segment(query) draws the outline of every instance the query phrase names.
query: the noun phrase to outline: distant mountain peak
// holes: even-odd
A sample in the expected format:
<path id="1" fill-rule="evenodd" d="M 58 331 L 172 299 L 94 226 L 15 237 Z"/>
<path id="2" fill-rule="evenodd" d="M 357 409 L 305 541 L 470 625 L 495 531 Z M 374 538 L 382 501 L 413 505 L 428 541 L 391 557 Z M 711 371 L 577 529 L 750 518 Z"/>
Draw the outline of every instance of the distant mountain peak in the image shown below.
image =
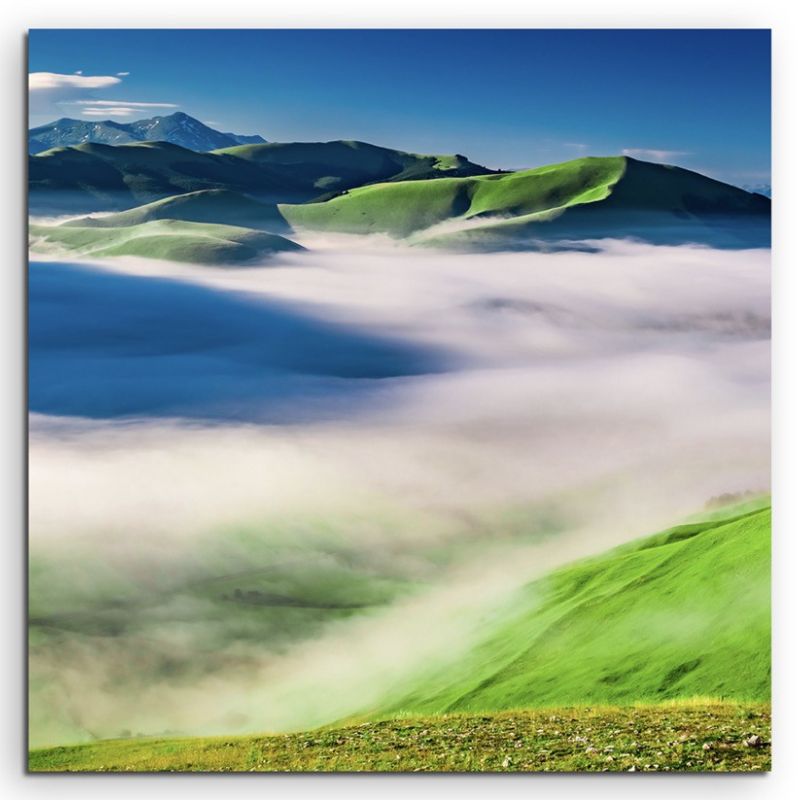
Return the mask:
<path id="1" fill-rule="evenodd" d="M 200 152 L 207 151 L 244 144 L 265 143 L 264 139 L 257 135 L 242 135 L 231 133 L 223 133 L 214 129 L 182 111 L 177 111 L 170 114 L 125 123 L 109 120 L 90 121 L 62 118 L 29 131 L 29 154 L 35 154 L 54 147 L 72 146 L 88 143 L 115 145 L 149 141 L 163 141 Z"/>

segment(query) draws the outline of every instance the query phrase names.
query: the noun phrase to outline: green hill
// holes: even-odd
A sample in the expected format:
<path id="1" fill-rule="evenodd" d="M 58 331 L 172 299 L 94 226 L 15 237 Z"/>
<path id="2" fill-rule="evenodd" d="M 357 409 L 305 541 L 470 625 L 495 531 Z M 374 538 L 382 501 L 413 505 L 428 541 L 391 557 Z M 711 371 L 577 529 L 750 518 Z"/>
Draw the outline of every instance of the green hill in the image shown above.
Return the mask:
<path id="1" fill-rule="evenodd" d="M 624 545 L 557 570 L 520 589 L 502 609 L 488 609 L 480 621 L 485 631 L 477 647 L 407 676 L 401 685 L 385 685 L 381 701 L 340 722 L 330 736 L 352 742 L 345 750 L 307 749 L 306 740 L 320 741 L 329 734 L 208 739 L 114 741 L 34 752 L 31 764 L 35 769 L 238 769 L 256 745 L 265 753 L 264 770 L 291 763 L 293 768 L 375 768 L 385 762 L 368 744 L 373 730 L 393 758 L 399 749 L 403 757 L 397 767 L 431 768 L 430 753 L 412 765 L 399 745 L 409 728 L 442 732 L 441 745 L 453 748 L 453 757 L 464 758 L 462 733 L 492 728 L 504 719 L 534 720 L 533 730 L 550 727 L 560 730 L 561 741 L 530 743 L 546 753 L 551 768 L 563 768 L 585 753 L 566 734 L 585 736 L 593 716 L 610 736 L 621 714 L 650 729 L 643 719 L 661 714 L 665 739 L 634 736 L 646 750 L 636 751 L 637 765 L 657 763 L 651 754 L 660 750 L 697 713 L 703 725 L 693 730 L 703 738 L 671 754 L 700 766 L 697 755 L 717 765 L 733 753 L 700 751 L 707 738 L 732 736 L 729 724 L 748 714 L 749 704 L 770 702 L 770 508 L 758 500 Z M 333 620 L 374 611 L 409 592 L 424 590 L 387 576 L 360 574 L 357 551 L 332 561 L 329 554 L 286 562 L 276 540 L 259 543 L 254 532 L 242 532 L 212 554 L 199 552 L 220 574 L 170 589 L 147 586 L 145 593 L 119 578 L 114 569 L 86 560 L 70 565 L 33 558 L 31 576 L 31 647 L 60 653 L 75 635 L 112 643 L 120 663 L 115 681 L 137 687 L 145 670 L 158 677 L 167 668 L 176 685 L 214 659 L 233 665 L 225 650 L 231 641 L 267 641 L 283 646 L 322 629 Z M 189 597 L 203 601 L 194 620 L 210 633 L 216 655 L 195 664 L 196 645 L 180 658 L 181 642 L 163 654 L 152 635 L 177 608 L 185 622 Z M 705 725 L 721 701 L 729 720 L 710 734 Z M 263 564 L 262 569 L 245 568 L 232 557 L 244 541 L 251 544 L 248 564 Z M 70 722 L 73 740 L 87 738 L 79 712 Z M 42 674 L 32 670 L 32 690 L 48 697 Z M 477 766 L 495 751 L 486 742 L 473 752 Z M 265 555 L 277 553 L 277 566 L 266 566 Z M 555 712 L 566 716 L 555 726 L 550 718 Z M 171 597 L 180 603 L 166 612 Z M 741 744 L 744 729 L 731 740 Z"/>
<path id="2" fill-rule="evenodd" d="M 467 249 L 501 249 L 549 246 L 564 240 L 630 236 L 661 244 L 695 242 L 725 247 L 768 246 L 770 237 L 770 200 L 682 168 L 643 162 L 627 157 L 588 158 L 511 173 L 493 173 L 461 156 L 418 155 L 348 140 L 322 143 L 247 144 L 203 154 L 162 142 L 113 146 L 90 144 L 49 150 L 29 158 L 30 207 L 37 214 L 128 209 L 165 198 L 211 191 L 219 194 L 187 198 L 96 225 L 129 225 L 135 219 L 173 218 L 283 230 L 286 222 L 299 229 L 410 237 L 411 243 Z"/>
<path id="3" fill-rule="evenodd" d="M 29 203 L 34 212 L 53 210 L 72 212 L 124 209 L 169 196 L 206 189 L 225 189 L 256 195 L 268 202 L 291 197 L 294 202 L 306 200 L 311 195 L 301 183 L 288 174 L 275 172 L 266 165 L 257 166 L 236 157 L 193 151 L 165 142 L 148 142 L 115 146 L 92 143 L 49 150 L 29 157 Z"/>
<path id="4" fill-rule="evenodd" d="M 224 189 L 208 189 L 165 198 L 124 211 L 97 217 L 90 216 L 65 222 L 63 226 L 76 227 L 109 228 L 126 227 L 156 220 L 165 219 L 232 225 L 276 232 L 288 230 L 288 226 L 274 204 L 263 203 L 241 194 Z"/>
<path id="5" fill-rule="evenodd" d="M 91 143 L 51 149 L 29 157 L 29 203 L 35 213 L 56 212 L 67 213 L 125 209 L 165 197 L 208 189 L 223 189 L 248 194 L 265 202 L 306 202 L 328 193 L 380 180 L 433 178 L 443 174 L 485 174 L 487 169 L 471 163 L 461 156 L 426 156 L 404 153 L 357 142 L 242 145 L 209 153 L 197 152 L 164 142 L 148 142 L 115 146 Z"/>
<path id="6" fill-rule="evenodd" d="M 681 168 L 642 162 L 626 157 L 587 158 L 514 173 L 437 180 L 423 183 L 385 183 L 354 189 L 324 203 L 279 206 L 281 212 L 295 228 L 353 233 L 383 233 L 398 237 L 413 237 L 417 243 L 471 247 L 503 247 L 532 240 L 634 236 L 660 242 L 695 241 L 734 245 L 746 242 L 754 225 L 759 240 L 769 236 L 770 200 Z"/>
<path id="7" fill-rule="evenodd" d="M 294 176 L 322 195 L 378 181 L 400 181 L 487 174 L 493 171 L 471 162 L 463 155 L 423 155 L 394 150 L 356 141 L 333 141 L 322 143 L 268 143 L 233 147 L 215 151 L 219 154 L 226 154 L 260 165 L 268 165 L 274 168 L 289 168 Z"/>
<path id="8" fill-rule="evenodd" d="M 767 701 L 770 696 L 770 511 L 769 507 L 732 517 L 684 525 L 563 568 L 527 586 L 492 623 L 482 643 L 465 658 L 419 677 L 414 687 L 400 691 L 378 713 L 391 716 L 400 712 L 431 713 L 498 710 L 556 705 L 625 704 L 704 696 L 741 701 Z"/>
<path id="9" fill-rule="evenodd" d="M 30 247 L 33 252 L 56 254 L 66 252 L 94 258 L 113 256 L 136 256 L 212 265 L 245 264 L 280 252 L 302 250 L 301 246 L 281 236 L 239 227 L 172 220 L 155 220 L 131 226 L 115 228 L 31 225 L 29 231 Z"/>

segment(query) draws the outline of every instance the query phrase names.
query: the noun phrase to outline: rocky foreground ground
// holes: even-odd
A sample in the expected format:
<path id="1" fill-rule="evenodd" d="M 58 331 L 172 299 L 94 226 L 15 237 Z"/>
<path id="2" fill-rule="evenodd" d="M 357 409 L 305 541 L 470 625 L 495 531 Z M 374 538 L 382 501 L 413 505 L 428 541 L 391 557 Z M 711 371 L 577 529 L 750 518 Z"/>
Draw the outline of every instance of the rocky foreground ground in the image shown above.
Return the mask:
<path id="1" fill-rule="evenodd" d="M 771 764 L 770 711 L 767 705 L 688 702 L 653 706 L 552 709 L 477 715 L 458 714 L 421 718 L 402 718 L 287 735 L 172 739 L 138 739 L 101 741 L 89 744 L 31 751 L 29 762 L 30 771 L 151 772 L 173 771 L 356 772 L 528 772 L 769 771 Z"/>

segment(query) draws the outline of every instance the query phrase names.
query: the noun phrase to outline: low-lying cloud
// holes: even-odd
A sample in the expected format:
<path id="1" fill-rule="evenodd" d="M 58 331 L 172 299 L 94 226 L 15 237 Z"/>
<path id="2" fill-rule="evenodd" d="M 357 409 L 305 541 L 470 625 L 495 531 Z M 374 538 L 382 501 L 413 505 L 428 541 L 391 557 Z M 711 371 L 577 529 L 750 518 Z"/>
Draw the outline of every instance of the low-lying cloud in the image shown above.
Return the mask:
<path id="1" fill-rule="evenodd" d="M 686 151 L 646 148 L 624 148 L 622 151 L 623 155 L 659 162 L 669 162 L 681 157 L 691 155 L 691 153 Z"/>
<path id="2" fill-rule="evenodd" d="M 31 264 L 31 398 L 50 397 L 32 417 L 30 468 L 31 613 L 38 638 L 32 649 L 32 739 L 39 744 L 132 733 L 267 731 L 308 727 L 377 708 L 425 670 L 456 660 L 480 638 L 480 620 L 512 603 L 516 589 L 556 565 L 673 523 L 721 493 L 769 486 L 769 252 L 654 247 L 626 242 L 593 242 L 596 252 L 457 255 L 390 246 L 382 239 L 317 238 L 303 242 L 313 250 L 251 269 L 223 270 L 123 258 L 103 271 L 38 262 Z M 146 387 L 169 404 L 85 413 L 98 397 L 135 399 Z M 385 371 L 348 374 L 346 364 L 363 364 L 363 347 L 377 356 Z M 278 313 L 304 321 L 302 330 L 246 321 Z M 166 300 L 141 304 L 151 290 Z M 108 301 L 129 296 L 127 310 Z"/>

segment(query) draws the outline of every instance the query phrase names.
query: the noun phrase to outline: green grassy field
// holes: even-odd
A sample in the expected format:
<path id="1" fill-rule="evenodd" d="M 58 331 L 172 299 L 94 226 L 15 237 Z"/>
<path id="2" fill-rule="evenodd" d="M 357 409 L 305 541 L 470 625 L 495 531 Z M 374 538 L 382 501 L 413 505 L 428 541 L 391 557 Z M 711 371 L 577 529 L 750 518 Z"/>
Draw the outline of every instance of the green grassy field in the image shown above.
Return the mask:
<path id="1" fill-rule="evenodd" d="M 441 175 L 485 174 L 490 171 L 459 156 L 435 156 L 412 154 L 359 142 L 341 142 L 244 145 L 207 153 L 191 151 L 165 142 L 150 142 L 112 146 L 92 143 L 50 149 L 29 158 L 30 206 L 38 213 L 72 213 L 126 209 L 161 198 L 201 190 L 222 189 L 249 194 L 265 202 L 305 202 L 334 192 L 377 181 L 437 178 Z"/>
<path id="2" fill-rule="evenodd" d="M 633 237 L 661 244 L 696 242 L 723 247 L 764 246 L 769 243 L 770 200 L 687 170 L 623 157 L 588 158 L 511 173 L 492 173 L 460 156 L 421 156 L 355 142 L 244 145 L 210 153 L 194 153 L 163 143 L 112 146 L 88 145 L 50 150 L 31 158 L 31 206 L 63 206 L 69 210 L 129 209 L 106 217 L 90 217 L 65 223 L 65 227 L 118 228 L 167 219 L 238 226 L 279 233 L 289 230 L 387 234 L 417 245 L 469 250 L 541 248 L 568 240 Z M 160 249 L 153 240 L 136 244 L 134 254 Z M 173 241 L 162 243 L 166 250 L 193 251 Z"/>
<path id="3" fill-rule="evenodd" d="M 385 685 L 380 702 L 358 709 L 328 729 L 292 735 L 201 739 L 125 739 L 32 751 L 31 769 L 148 770 L 456 770 L 767 769 L 770 749 L 741 744 L 751 734 L 769 740 L 770 658 L 770 501 L 758 499 L 737 506 L 711 511 L 690 522 L 563 567 L 531 583 L 477 621 L 486 633 L 470 651 L 437 661 L 437 667 L 418 669 L 399 685 Z M 143 593 L 91 568 L 101 596 L 72 597 L 69 614 L 59 610 L 81 576 L 37 558 L 32 561 L 32 647 L 37 659 L 82 644 L 131 656 L 132 673 L 118 667 L 114 680 L 136 686 L 143 669 L 179 683 L 196 679 L 205 669 L 248 670 L 248 659 L 225 657 L 231 642 L 256 644 L 266 638 L 277 647 L 355 614 L 380 614 L 380 608 L 410 591 L 425 591 L 396 577 L 358 568 L 356 552 L 338 559 L 287 553 L 274 566 L 248 570 L 225 564 L 243 545 L 256 561 L 258 547 L 274 553 L 276 543 L 258 545 L 253 531 L 240 543 L 228 536 L 218 559 L 218 576 L 184 580 L 182 587 Z M 146 645 L 174 612 L 182 620 L 201 620 L 209 656 L 198 663 L 196 646 L 183 657 L 178 649 L 163 651 Z M 47 698 L 46 674 L 32 671 L 32 693 Z M 508 738 L 514 739 L 515 752 L 497 757 Z"/>
<path id="4" fill-rule="evenodd" d="M 322 195 L 378 181 L 391 181 L 424 180 L 442 177 L 489 174 L 491 170 L 471 162 L 463 155 L 428 155 L 405 152 L 356 141 L 333 141 L 321 143 L 271 143 L 244 145 L 213 151 L 218 154 L 232 156 L 259 165 L 268 165 L 273 168 L 290 170 L 293 176 Z"/>
<path id="5" fill-rule="evenodd" d="M 263 203 L 241 194 L 223 189 L 208 189 L 165 198 L 124 211 L 95 217 L 91 216 L 75 219 L 62 224 L 67 227 L 115 228 L 132 226 L 163 219 L 227 225 L 246 227 L 273 232 L 282 232 L 288 230 L 288 226 L 274 204 Z"/>
<path id="6" fill-rule="evenodd" d="M 595 238 L 607 236 L 637 236 L 658 241 L 705 239 L 722 245 L 736 238 L 738 227 L 729 223 L 727 217 L 758 220 L 769 215 L 769 200 L 687 170 L 642 162 L 622 156 L 582 159 L 515 173 L 435 180 L 422 183 L 383 183 L 354 189 L 324 203 L 278 206 L 294 228 L 362 234 L 381 233 L 397 237 L 410 237 L 418 244 L 458 247 L 502 245 L 533 238 Z M 432 228 L 443 223 L 452 223 L 452 228 Z"/>
<path id="7" fill-rule="evenodd" d="M 78 746 L 35 750 L 30 753 L 29 770 L 36 772 L 82 771 L 99 772 L 362 772 L 505 772 L 768 771 L 771 764 L 769 707 L 754 704 L 736 705 L 708 701 L 641 707 L 564 708 L 483 714 L 460 714 L 391 720 L 278 736 L 116 740 Z"/>
<path id="8" fill-rule="evenodd" d="M 420 676 L 414 688 L 399 695 L 375 713 L 483 711 L 566 704 L 624 704 L 708 695 L 732 700 L 767 702 L 770 696 L 770 509 L 749 505 L 736 515 L 683 525 L 561 569 L 528 585 L 511 600 L 507 609 L 487 622 L 485 640 L 463 659 Z"/>
<path id="9" fill-rule="evenodd" d="M 625 159 L 621 158 L 589 158 L 546 167 L 507 174 L 480 176 L 472 178 L 442 178 L 434 182 L 381 184 L 354 189 L 325 203 L 295 206 L 283 205 L 279 209 L 293 226 L 316 230 L 332 230 L 353 233 L 386 233 L 396 236 L 406 236 L 442 222 L 455 219 L 468 220 L 478 217 L 496 215 L 527 215 L 579 203 L 602 199 L 624 171 Z"/>
<path id="10" fill-rule="evenodd" d="M 301 246 L 281 236 L 247 228 L 173 220 L 155 220 L 119 228 L 31 225 L 29 229 L 29 244 L 31 251 L 46 254 L 58 254 L 71 253 L 85 257 L 134 256 L 210 265 L 242 264 L 283 252 L 303 250 Z"/>

